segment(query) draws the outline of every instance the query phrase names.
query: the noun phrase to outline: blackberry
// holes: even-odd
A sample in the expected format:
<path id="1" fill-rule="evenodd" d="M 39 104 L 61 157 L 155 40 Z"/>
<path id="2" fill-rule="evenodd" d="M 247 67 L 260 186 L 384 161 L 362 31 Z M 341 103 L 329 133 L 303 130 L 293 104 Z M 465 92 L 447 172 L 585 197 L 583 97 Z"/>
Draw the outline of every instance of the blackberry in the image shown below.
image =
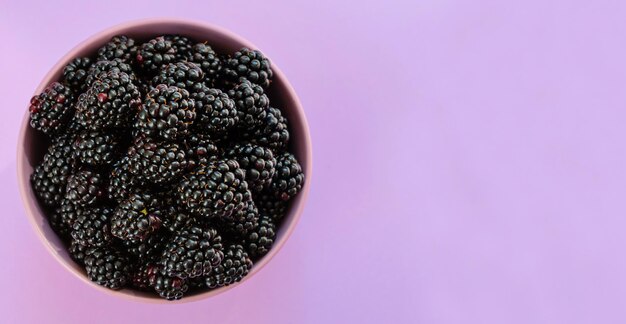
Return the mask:
<path id="1" fill-rule="evenodd" d="M 141 264 L 133 273 L 131 277 L 133 286 L 140 289 L 145 290 L 151 288 L 154 284 L 159 271 L 159 266 L 152 262 L 146 262 L 148 263 Z"/>
<path id="2" fill-rule="evenodd" d="M 76 136 L 73 146 L 76 158 L 82 163 L 94 166 L 99 166 L 112 164 L 118 153 L 119 142 L 118 135 L 111 133 L 103 132 L 83 131 Z"/>
<path id="3" fill-rule="evenodd" d="M 228 246 L 225 250 L 223 259 L 220 265 L 216 266 L 211 273 L 207 276 L 205 281 L 207 286 L 211 289 L 229 285 L 239 281 L 248 274 L 253 265 L 252 261 L 241 245 L 233 245 Z"/>
<path id="4" fill-rule="evenodd" d="M 259 213 L 257 208 L 253 202 L 250 202 L 246 208 L 236 213 L 233 213 L 231 216 L 222 218 L 221 220 L 221 224 L 225 231 L 230 234 L 234 234 L 236 236 L 243 236 L 247 235 L 250 231 L 254 230 L 258 225 Z"/>
<path id="5" fill-rule="evenodd" d="M 162 275 L 157 275 L 154 280 L 154 288 L 157 293 L 163 298 L 170 300 L 177 300 L 182 298 L 184 294 L 188 289 L 188 285 L 186 280 L 176 277 L 170 277 Z"/>
<path id="6" fill-rule="evenodd" d="M 261 215 L 257 226 L 252 232 L 251 230 L 244 242 L 247 251 L 252 258 L 258 258 L 264 256 L 271 248 L 274 242 L 276 235 L 276 227 L 274 221 L 269 216 Z"/>
<path id="7" fill-rule="evenodd" d="M 245 137 L 252 143 L 267 147 L 271 149 L 275 152 L 282 152 L 286 150 L 290 137 L 288 129 L 287 119 L 283 117 L 281 111 L 276 108 L 270 107 L 265 115 L 260 120 L 260 121 L 251 132 L 246 132 Z"/>
<path id="8" fill-rule="evenodd" d="M 204 43 L 199 43 L 194 45 L 191 51 L 190 61 L 196 64 L 201 68 L 205 75 L 205 83 L 213 87 L 217 85 L 217 80 L 220 73 L 222 67 L 222 63 L 220 58 L 218 54 L 208 45 Z"/>
<path id="9" fill-rule="evenodd" d="M 115 163 L 109 175 L 109 182 L 107 187 L 108 197 L 111 200 L 119 202 L 128 197 L 136 185 L 136 181 L 129 171 L 130 162 L 128 157 L 124 157 Z"/>
<path id="10" fill-rule="evenodd" d="M 135 75 L 130 65 L 126 63 L 119 59 L 112 59 L 110 60 L 101 60 L 95 63 L 89 68 L 88 73 L 85 79 L 86 86 L 91 86 L 93 82 L 101 78 L 106 78 L 107 74 L 111 72 L 118 73 L 122 72 L 128 74 L 132 82 L 136 82 L 137 80 Z"/>
<path id="11" fill-rule="evenodd" d="M 195 219 L 185 212 L 181 210 L 176 206 L 171 205 L 162 212 L 163 227 L 167 229 L 171 233 L 177 233 L 184 228 L 195 225 L 196 224 Z"/>
<path id="12" fill-rule="evenodd" d="M 129 260 L 119 251 L 110 247 L 106 247 L 102 248 L 97 248 L 89 249 L 84 260 L 88 278 L 100 285 L 116 290 L 122 288 L 128 283 L 130 270 Z"/>
<path id="13" fill-rule="evenodd" d="M 84 266 L 84 260 L 86 256 L 86 254 L 89 249 L 88 247 L 80 244 L 73 240 L 72 240 L 70 245 L 68 249 L 68 252 L 71 258 L 76 262 L 82 266 Z"/>
<path id="14" fill-rule="evenodd" d="M 42 163 L 36 167 L 31 177 L 31 181 L 33 189 L 43 204 L 49 207 L 55 207 L 60 206 L 61 201 L 64 196 L 66 187 L 67 179 L 73 172 L 76 166 L 73 156 L 72 141 L 71 136 L 67 135 L 63 135 L 53 140 L 52 144 L 48 147 L 48 151 L 44 156 Z"/>
<path id="15" fill-rule="evenodd" d="M 203 87 L 204 73 L 196 64 L 189 62 L 179 62 L 175 63 L 171 63 L 161 68 L 159 72 L 152 80 L 152 85 L 155 86 L 162 84 L 173 86 L 184 89 L 192 93 L 198 91 Z"/>
<path id="16" fill-rule="evenodd" d="M 72 226 L 71 237 L 79 244 L 89 246 L 97 247 L 109 245 L 111 241 L 111 234 L 109 228 L 109 221 L 111 213 L 111 209 L 104 207 L 93 207 L 84 210 L 79 214 Z"/>
<path id="17" fill-rule="evenodd" d="M 278 221 L 285 216 L 286 212 L 287 203 L 281 199 L 276 198 L 274 194 L 269 194 L 266 192 L 262 192 L 264 193 L 260 193 L 254 197 L 254 201 L 259 210 L 261 214 L 271 217 L 274 221 Z"/>
<path id="18" fill-rule="evenodd" d="M 123 35 L 115 36 L 102 47 L 98 50 L 97 55 L 98 60 L 111 60 L 118 59 L 124 62 L 129 63 L 136 57 L 137 53 L 137 46 L 134 39 Z"/>
<path id="19" fill-rule="evenodd" d="M 101 176 L 97 173 L 93 171 L 85 169 L 77 172 L 68 178 L 65 198 L 71 203 L 83 206 L 93 205 L 102 196 L 103 192 L 104 182 Z"/>
<path id="20" fill-rule="evenodd" d="M 162 253 L 160 263 L 163 268 L 163 273 L 168 276 L 173 277 L 177 277 L 182 279 L 191 278 L 207 275 L 212 271 L 213 267 L 219 265 L 224 256 L 221 241 L 221 237 L 216 230 L 211 228 L 205 229 L 198 227 L 189 227 L 176 234 L 173 238 L 166 246 Z"/>
<path id="21" fill-rule="evenodd" d="M 251 199 L 251 194 L 245 179 L 245 173 L 234 160 L 223 160 L 219 161 L 210 161 L 206 166 L 202 165 L 197 168 L 184 177 L 178 186 L 178 204 L 191 213 L 204 218 L 221 217 L 227 217 L 246 208 Z"/>
<path id="22" fill-rule="evenodd" d="M 266 117 L 269 106 L 269 100 L 261 87 L 246 80 L 244 80 L 228 92 L 228 96 L 234 100 L 239 119 L 238 125 L 241 130 L 253 129 L 259 126 Z"/>
<path id="23" fill-rule="evenodd" d="M 245 170 L 246 173 L 245 178 L 251 191 L 254 192 L 259 192 L 268 187 L 270 184 L 275 172 L 275 167 L 278 161 L 274 157 L 272 151 L 266 148 L 253 144 L 238 144 L 225 152 L 225 157 L 236 160 L 241 168 Z"/>
<path id="24" fill-rule="evenodd" d="M 47 216 L 48 222 L 50 226 L 57 235 L 64 241 L 69 241 L 70 237 L 71 228 L 63 221 L 61 214 L 54 212 Z"/>
<path id="25" fill-rule="evenodd" d="M 153 39 L 141 45 L 136 54 L 136 61 L 145 72 L 150 74 L 155 73 L 163 66 L 173 62 L 177 59 L 177 47 L 174 47 L 171 40 L 161 36 Z"/>
<path id="26" fill-rule="evenodd" d="M 54 82 L 44 89 L 42 93 L 31 98 L 29 110 L 30 114 L 30 126 L 46 134 L 51 135 L 59 133 L 65 129 L 69 123 L 74 112 L 73 105 L 73 94 L 69 87 L 57 82 Z"/>
<path id="27" fill-rule="evenodd" d="M 130 241 L 122 241 L 122 245 L 125 249 L 132 260 L 140 263 L 155 259 L 161 252 L 170 238 L 166 235 L 162 235 L 155 233 L 154 235 L 150 235 L 144 242 L 140 242 L 138 243 Z"/>
<path id="28" fill-rule="evenodd" d="M 192 169 L 199 165 L 206 165 L 211 160 L 217 159 L 222 154 L 212 139 L 208 135 L 200 134 L 192 134 L 183 140 L 183 145 L 186 151 L 186 155 L 188 159 L 189 168 Z"/>
<path id="29" fill-rule="evenodd" d="M 242 48 L 241 50 L 234 53 L 225 63 L 223 69 L 223 73 L 227 83 L 233 85 L 237 83 L 242 78 L 246 79 L 264 88 L 268 88 L 270 84 L 273 73 L 270 62 L 259 50 L 251 50 L 247 48 Z"/>
<path id="30" fill-rule="evenodd" d="M 63 185 L 53 183 L 51 179 L 51 175 L 45 170 L 44 165 L 38 165 L 34 170 L 31 176 L 31 182 L 33 190 L 41 203 L 46 206 L 51 207 L 59 206 L 64 196 L 65 190 L 65 186 Z"/>
<path id="31" fill-rule="evenodd" d="M 193 44 L 188 38 L 183 36 L 177 35 L 164 35 L 165 40 L 170 41 L 175 51 L 176 55 L 176 59 L 179 61 L 188 60 L 191 56 Z"/>
<path id="32" fill-rule="evenodd" d="M 197 127 L 201 132 L 219 136 L 227 132 L 236 125 L 239 120 L 238 112 L 235 106 L 235 102 L 225 93 L 218 89 L 212 89 L 204 86 L 190 96 L 194 101 L 197 114 L 198 114 Z"/>
<path id="33" fill-rule="evenodd" d="M 161 220 L 159 212 L 154 210 L 154 206 L 152 206 L 149 196 L 134 194 L 120 203 L 114 212 L 111 221 L 111 234 L 125 241 L 136 242 L 144 241 L 148 236 L 159 228 L 161 224 Z"/>
<path id="34" fill-rule="evenodd" d="M 90 58 L 84 57 L 79 57 L 74 59 L 69 63 L 65 67 L 63 71 L 63 78 L 66 83 L 75 91 L 79 93 L 86 89 L 86 84 L 85 80 L 88 74 L 88 71 L 92 63 Z"/>
<path id="35" fill-rule="evenodd" d="M 101 130 L 107 128 L 125 128 L 129 127 L 130 122 L 136 109 L 141 103 L 140 93 L 128 74 L 123 72 L 112 71 L 100 76 L 102 77 L 95 81 L 87 91 L 80 96 L 76 108 L 76 117 L 78 122 L 84 127 L 94 130 Z"/>
<path id="36" fill-rule="evenodd" d="M 59 207 L 54 210 L 61 216 L 62 222 L 67 225 L 68 228 L 71 229 L 74 223 L 80 214 L 84 212 L 85 208 L 79 205 L 74 204 L 74 203 L 67 199 L 63 199 Z"/>
<path id="37" fill-rule="evenodd" d="M 301 167 L 294 155 L 288 152 L 286 152 L 276 157 L 277 162 L 276 166 L 276 170 L 270 186 L 270 191 L 278 198 L 284 201 L 287 201 L 296 195 L 302 188 L 304 180 L 304 175 Z"/>
<path id="38" fill-rule="evenodd" d="M 187 162 L 184 150 L 180 149 L 179 145 L 175 143 L 160 143 L 148 138 L 138 138 L 128 151 L 129 163 L 128 170 L 137 180 L 145 184 L 149 184 L 160 185 L 169 183 L 177 179 L 185 170 L 187 166 Z"/>
<path id="39" fill-rule="evenodd" d="M 195 109 L 193 100 L 189 98 L 189 92 L 181 88 L 159 84 L 146 95 L 145 101 L 139 110 L 135 124 L 136 128 L 146 135 L 158 137 L 167 140 L 174 140 L 179 139 L 187 135 L 189 127 L 194 121 L 196 117 Z"/>

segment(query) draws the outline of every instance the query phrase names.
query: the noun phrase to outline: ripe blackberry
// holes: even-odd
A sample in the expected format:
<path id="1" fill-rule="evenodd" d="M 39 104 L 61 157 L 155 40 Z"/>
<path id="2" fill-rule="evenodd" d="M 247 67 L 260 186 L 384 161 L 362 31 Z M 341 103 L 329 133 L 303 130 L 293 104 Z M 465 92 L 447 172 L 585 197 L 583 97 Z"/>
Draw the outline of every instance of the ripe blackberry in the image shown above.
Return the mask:
<path id="1" fill-rule="evenodd" d="M 78 217 L 80 215 L 84 212 L 85 208 L 81 206 L 74 203 L 67 199 L 62 199 L 60 206 L 55 209 L 56 213 L 60 215 L 62 222 L 67 225 L 70 231 L 74 223 Z"/>
<path id="2" fill-rule="evenodd" d="M 244 80 L 228 92 L 228 96 L 235 101 L 235 105 L 238 112 L 239 120 L 238 124 L 239 128 L 243 130 L 255 128 L 259 126 L 266 116 L 269 105 L 269 100 L 262 89 L 259 85 L 253 84 L 246 80 Z"/>
<path id="3" fill-rule="evenodd" d="M 67 179 L 73 172 L 76 166 L 73 156 L 72 139 L 71 135 L 63 135 L 54 139 L 43 159 L 42 163 L 36 167 L 31 177 L 33 189 L 45 206 L 52 207 L 60 206 L 61 201 L 64 196 L 66 187 Z"/>
<path id="4" fill-rule="evenodd" d="M 68 252 L 70 256 L 74 261 L 83 266 L 84 266 L 84 260 L 89 249 L 88 247 L 80 244 L 73 240 L 72 240 L 70 245 L 68 249 Z"/>
<path id="5" fill-rule="evenodd" d="M 222 136 L 237 124 L 239 120 L 238 112 L 235 106 L 235 102 L 225 93 L 218 89 L 212 89 L 205 86 L 192 94 L 191 97 L 194 101 L 196 110 L 198 117 L 196 123 L 199 130 L 204 133 L 211 134 L 215 136 Z"/>
<path id="6" fill-rule="evenodd" d="M 277 162 L 276 166 L 276 170 L 270 186 L 270 191 L 278 198 L 284 201 L 287 201 L 296 195 L 302 188 L 304 180 L 304 175 L 301 167 L 294 155 L 288 152 L 286 152 L 276 157 Z"/>
<path id="7" fill-rule="evenodd" d="M 163 298 L 170 300 L 177 300 L 182 298 L 184 294 L 188 289 L 188 285 L 186 280 L 176 277 L 172 277 L 161 275 L 157 275 L 154 280 L 154 288 L 157 293 Z"/>
<path id="8" fill-rule="evenodd" d="M 260 121 L 251 132 L 246 132 L 245 138 L 249 139 L 251 143 L 257 144 L 271 149 L 275 152 L 282 152 L 286 150 L 290 136 L 288 129 L 287 119 L 283 117 L 281 112 L 278 108 L 269 107 L 264 117 L 260 118 Z"/>
<path id="9" fill-rule="evenodd" d="M 108 197 L 111 200 L 119 202 L 125 199 L 130 195 L 137 183 L 135 179 L 129 171 L 130 162 L 128 157 L 124 157 L 116 162 L 115 163 L 109 175 L 109 182 L 107 187 Z"/>
<path id="10" fill-rule="evenodd" d="M 213 87 L 217 85 L 217 79 L 220 73 L 222 67 L 222 63 L 220 58 L 218 54 L 208 45 L 204 43 L 195 44 L 191 50 L 191 55 L 189 61 L 197 64 L 201 68 L 205 75 L 205 82 L 209 85 Z"/>
<path id="11" fill-rule="evenodd" d="M 118 153 L 119 141 L 118 136 L 112 133 L 104 132 L 83 131 L 76 136 L 73 146 L 76 157 L 81 163 L 96 166 L 112 164 Z"/>
<path id="12" fill-rule="evenodd" d="M 31 183 L 34 191 L 40 202 L 49 207 L 54 207 L 59 206 L 64 196 L 65 190 L 65 186 L 63 185 L 53 183 L 51 179 L 51 175 L 46 171 L 43 164 L 36 166 L 31 176 Z"/>
<path id="13" fill-rule="evenodd" d="M 122 241 L 122 245 L 129 256 L 131 260 L 141 263 L 153 260 L 159 256 L 169 239 L 168 235 L 164 235 L 159 233 L 155 233 L 151 235 L 143 242 Z"/>
<path id="14" fill-rule="evenodd" d="M 108 128 L 127 128 L 137 107 L 141 104 L 140 93 L 136 86 L 133 83 L 131 78 L 127 73 L 112 71 L 107 73 L 99 79 L 94 81 L 90 88 L 80 96 L 76 108 L 76 117 L 78 122 L 84 127 L 94 130 L 100 130 Z"/>
<path id="15" fill-rule="evenodd" d="M 227 217 L 246 208 L 251 199 L 251 194 L 245 179 L 245 171 L 241 169 L 236 161 L 232 160 L 222 160 L 218 161 L 210 161 L 206 166 L 201 165 L 184 177 L 178 186 L 178 201 L 179 205 L 191 213 L 203 218 L 222 217 Z"/>
<path id="16" fill-rule="evenodd" d="M 144 184 L 149 184 L 160 185 L 169 183 L 177 179 L 186 170 L 187 162 L 184 150 L 180 149 L 179 145 L 175 143 L 160 143 L 148 138 L 138 138 L 128 151 L 129 165 L 128 170 L 138 181 Z"/>
<path id="17" fill-rule="evenodd" d="M 227 247 L 224 252 L 224 258 L 220 265 L 216 266 L 210 274 L 205 278 L 206 286 L 212 289 L 232 284 L 239 281 L 247 275 L 253 264 L 252 261 L 241 245 L 234 245 L 234 244 Z"/>
<path id="18" fill-rule="evenodd" d="M 270 62 L 259 50 L 251 50 L 247 48 L 242 48 L 241 50 L 234 53 L 224 64 L 223 71 L 227 84 L 235 85 L 241 78 L 243 78 L 264 88 L 268 88 L 270 84 L 273 73 Z"/>
<path id="19" fill-rule="evenodd" d="M 244 236 L 254 229 L 258 226 L 259 214 L 258 210 L 254 203 L 255 202 L 250 202 L 246 208 L 236 213 L 234 213 L 230 216 L 226 217 L 220 219 L 221 226 L 227 234 L 233 234 L 236 236 Z"/>
<path id="20" fill-rule="evenodd" d="M 198 91 L 203 87 L 204 77 L 204 73 L 200 67 L 193 63 L 189 62 L 179 62 L 168 64 L 161 68 L 156 76 L 152 80 L 152 85 L 155 86 L 162 84 L 169 86 L 175 86 L 186 90 L 192 93 Z"/>
<path id="21" fill-rule="evenodd" d="M 172 43 L 172 47 L 174 48 L 176 53 L 176 57 L 178 61 L 189 60 L 192 51 L 193 43 L 186 37 L 178 35 L 165 35 L 164 38 Z"/>
<path id="22" fill-rule="evenodd" d="M 129 63 L 136 57 L 137 51 L 137 46 L 134 39 L 128 37 L 123 35 L 114 36 L 114 37 L 102 47 L 98 50 L 97 55 L 98 60 L 110 60 L 119 59 L 124 62 Z"/>
<path id="23" fill-rule="evenodd" d="M 57 82 L 54 82 L 44 89 L 42 93 L 31 98 L 29 110 L 30 114 L 30 126 L 46 134 L 51 135 L 59 133 L 66 128 L 71 119 L 74 112 L 73 105 L 73 94 L 69 87 Z"/>
<path id="24" fill-rule="evenodd" d="M 66 83 L 77 93 L 83 92 L 86 88 L 86 84 L 85 80 L 88 74 L 88 71 L 92 63 L 90 58 L 86 57 L 79 57 L 74 59 L 69 63 L 65 67 L 63 71 L 63 78 Z"/>
<path id="25" fill-rule="evenodd" d="M 183 211 L 177 206 L 170 205 L 162 211 L 162 226 L 166 229 L 171 233 L 177 233 L 183 229 L 192 226 L 196 225 L 195 219 L 187 213 Z"/>
<path id="26" fill-rule="evenodd" d="M 89 246 L 98 247 L 108 245 L 111 241 L 111 234 L 109 228 L 109 221 L 111 213 L 111 209 L 104 207 L 93 207 L 84 210 L 79 214 L 72 226 L 71 237 L 79 244 Z"/>
<path id="27" fill-rule="evenodd" d="M 276 235 L 276 227 L 274 221 L 269 216 L 261 215 L 259 219 L 258 226 L 252 231 L 248 235 L 244 242 L 247 251 L 252 258 L 258 258 L 266 254 L 271 248 L 274 242 Z"/>
<path id="28" fill-rule="evenodd" d="M 138 242 L 144 241 L 148 236 L 159 228 L 161 224 L 160 214 L 151 203 L 151 197 L 144 195 L 133 194 L 125 200 L 121 202 L 114 212 L 111 221 L 111 234 L 125 241 Z"/>
<path id="29" fill-rule="evenodd" d="M 135 124 L 136 128 L 146 135 L 162 138 L 166 140 L 174 140 L 182 138 L 188 134 L 188 130 L 196 118 L 195 108 L 193 100 L 189 98 L 189 93 L 187 90 L 173 86 L 168 86 L 163 84 L 159 84 L 150 91 L 146 96 L 144 104 L 140 107 Z"/>
<path id="30" fill-rule="evenodd" d="M 174 47 L 171 39 L 167 39 L 161 36 L 162 37 L 157 37 L 141 45 L 138 50 L 136 56 L 136 61 L 143 70 L 144 71 L 149 74 L 156 73 L 161 67 L 173 62 L 177 59 L 177 47 Z"/>
<path id="31" fill-rule="evenodd" d="M 86 206 L 93 205 L 103 194 L 104 181 L 98 173 L 85 169 L 80 171 L 79 171 L 68 178 L 65 198 L 70 202 L 77 205 Z"/>
<path id="32" fill-rule="evenodd" d="M 275 172 L 275 167 L 278 161 L 274 157 L 272 151 L 266 148 L 253 144 L 237 144 L 225 152 L 225 157 L 236 160 L 241 168 L 245 170 L 246 173 L 245 178 L 251 191 L 254 192 L 259 192 L 268 187 L 270 184 Z"/>
<path id="33" fill-rule="evenodd" d="M 190 134 L 189 137 L 185 138 L 183 142 L 183 146 L 186 151 L 186 155 L 188 158 L 188 165 L 189 169 L 193 169 L 199 165 L 207 165 L 210 160 L 216 160 L 222 154 L 210 136 L 201 133 L 199 134 Z"/>
<path id="34" fill-rule="evenodd" d="M 207 275 L 211 272 L 214 267 L 220 264 L 224 256 L 221 241 L 221 237 L 216 230 L 211 228 L 205 229 L 197 227 L 189 227 L 176 234 L 173 238 L 166 246 L 161 256 L 160 266 L 161 264 L 164 274 L 171 277 L 176 277 L 184 279 Z"/>
<path id="35" fill-rule="evenodd" d="M 85 79 L 86 86 L 91 86 L 93 82 L 99 79 L 107 77 L 108 73 L 112 72 L 116 73 L 120 73 L 122 72 L 128 74 L 132 82 L 137 82 L 136 77 L 130 65 L 119 59 L 113 59 L 109 60 L 101 60 L 96 62 L 89 68 L 88 73 Z"/>
<path id="36" fill-rule="evenodd" d="M 104 247 L 102 248 L 94 248 L 89 250 L 84 260 L 87 276 L 93 281 L 100 285 L 113 289 L 121 289 L 128 283 L 129 279 L 130 269 L 129 260 L 119 251 L 110 247 Z"/>
<path id="37" fill-rule="evenodd" d="M 133 273 L 131 277 L 133 286 L 140 289 L 145 290 L 153 287 L 154 284 L 159 271 L 159 266 L 152 262 L 148 262 L 140 265 Z"/>
<path id="38" fill-rule="evenodd" d="M 286 212 L 287 203 L 281 199 L 275 197 L 275 195 L 266 192 L 262 192 L 254 196 L 254 201 L 259 210 L 260 214 L 266 215 L 270 217 L 276 222 L 283 218 L 285 216 Z"/>
<path id="39" fill-rule="evenodd" d="M 48 214 L 47 218 L 50 226 L 53 230 L 62 240 L 67 242 L 71 238 L 70 236 L 71 228 L 62 220 L 62 215 L 56 212 Z"/>

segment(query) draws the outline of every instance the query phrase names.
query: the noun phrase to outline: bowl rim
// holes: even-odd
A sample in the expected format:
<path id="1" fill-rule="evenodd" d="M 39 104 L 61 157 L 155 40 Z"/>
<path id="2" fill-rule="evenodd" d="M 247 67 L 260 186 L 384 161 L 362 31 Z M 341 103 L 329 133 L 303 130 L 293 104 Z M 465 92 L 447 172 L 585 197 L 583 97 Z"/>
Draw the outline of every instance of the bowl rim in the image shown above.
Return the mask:
<path id="1" fill-rule="evenodd" d="M 165 304 L 177 304 L 194 302 L 216 296 L 240 285 L 251 278 L 269 263 L 282 248 L 293 233 L 300 219 L 308 197 L 312 176 L 312 146 L 309 125 L 303 107 L 293 87 L 278 66 L 272 60 L 272 69 L 274 73 L 274 79 L 281 79 L 286 92 L 284 95 L 293 101 L 292 114 L 296 115 L 301 124 L 302 143 L 306 146 L 304 151 L 306 159 L 299 161 L 305 173 L 305 182 L 302 189 L 298 195 L 298 202 L 291 206 L 289 222 L 283 222 L 281 230 L 284 234 L 275 243 L 268 253 L 256 262 L 248 274 L 240 282 L 188 296 L 179 300 L 169 301 L 156 296 L 150 296 L 134 293 L 132 289 L 112 290 L 99 285 L 91 281 L 88 277 L 71 266 L 69 262 L 57 254 L 54 246 L 46 237 L 42 228 L 36 218 L 39 212 L 33 209 L 37 202 L 31 203 L 29 199 L 30 181 L 30 174 L 24 178 L 27 155 L 23 149 L 27 130 L 29 129 L 29 117 L 28 104 L 23 118 L 17 143 L 17 177 L 20 196 L 28 218 L 37 235 L 52 256 L 68 271 L 90 286 L 110 295 L 138 302 Z M 42 79 L 32 95 L 38 95 L 53 80 L 53 76 L 63 69 L 66 64 L 85 48 L 104 39 L 106 41 L 112 37 L 134 28 L 147 25 L 177 25 L 202 29 L 230 39 L 250 48 L 259 49 L 254 44 L 228 29 L 200 20 L 171 17 L 160 17 L 132 20 L 111 26 L 89 36 L 75 46 L 58 60 Z"/>

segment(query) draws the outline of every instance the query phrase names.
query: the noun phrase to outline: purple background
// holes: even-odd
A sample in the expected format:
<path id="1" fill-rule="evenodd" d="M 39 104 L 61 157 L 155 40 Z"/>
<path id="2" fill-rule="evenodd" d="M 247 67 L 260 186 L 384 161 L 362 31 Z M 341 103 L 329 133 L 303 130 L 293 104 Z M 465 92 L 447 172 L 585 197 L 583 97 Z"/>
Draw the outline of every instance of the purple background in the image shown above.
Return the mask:
<path id="1" fill-rule="evenodd" d="M 289 1 L 177 1 L 110 1 L 92 5 L 65 1 L 41 2 L 0 0 L 0 166 L 0 206 L 0 314 L 2 323 L 134 322 L 235 323 L 626 323 L 626 271 L 625 247 L 626 119 L 626 4 L 622 1 L 507 1 L 469 1 L 447 0 L 379 2 L 361 0 L 296 3 Z M 16 185 L 15 154 L 18 128 L 31 93 L 51 66 L 68 50 L 97 31 L 126 20 L 164 15 L 189 17 L 221 25 L 254 42 L 280 66 L 298 92 L 309 119 L 314 147 L 314 175 L 309 203 L 293 236 L 272 262 L 247 283 L 215 298 L 184 305 L 149 305 L 112 298 L 85 285 L 62 268 L 38 240 L 24 214 Z"/>

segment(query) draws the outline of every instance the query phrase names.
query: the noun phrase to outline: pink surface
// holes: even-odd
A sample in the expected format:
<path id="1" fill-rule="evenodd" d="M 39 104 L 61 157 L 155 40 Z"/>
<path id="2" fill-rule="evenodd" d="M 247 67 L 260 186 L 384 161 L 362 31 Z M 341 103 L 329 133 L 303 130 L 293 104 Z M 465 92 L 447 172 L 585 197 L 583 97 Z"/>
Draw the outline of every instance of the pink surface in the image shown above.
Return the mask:
<path id="1" fill-rule="evenodd" d="M 394 2 L 340 1 L 181 2 L 114 1 L 98 4 L 78 4 L 68 1 L 34 3 L 0 0 L 0 101 L 4 115 L 0 120 L 0 200 L 4 214 L 0 219 L 0 322 L 5 323 L 175 323 L 626 323 L 626 272 L 625 237 L 626 120 L 626 2 L 602 0 L 584 2 L 559 0 L 500 1 L 412 0 Z M 28 223 L 19 198 L 15 174 L 15 148 L 24 105 L 44 75 L 64 53 L 94 32 L 130 19 L 161 15 L 187 16 L 223 26 L 254 42 L 277 62 L 298 93 L 308 117 L 315 153 L 315 173 L 307 206 L 294 233 L 281 252 L 265 268 L 242 286 L 205 301 L 178 305 L 151 305 L 121 300 L 92 289 L 66 271 L 47 252 Z"/>

